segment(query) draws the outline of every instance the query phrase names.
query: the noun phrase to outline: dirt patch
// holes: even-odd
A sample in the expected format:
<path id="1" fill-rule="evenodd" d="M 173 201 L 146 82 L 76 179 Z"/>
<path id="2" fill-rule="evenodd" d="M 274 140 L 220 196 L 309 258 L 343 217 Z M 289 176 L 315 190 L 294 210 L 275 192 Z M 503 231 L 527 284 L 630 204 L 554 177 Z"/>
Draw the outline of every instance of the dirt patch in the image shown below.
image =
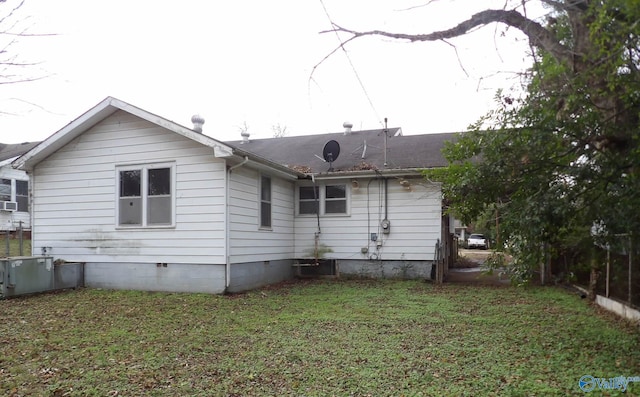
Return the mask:
<path id="1" fill-rule="evenodd" d="M 459 249 L 459 257 L 454 267 L 449 270 L 449 273 L 445 279 L 446 282 L 457 283 L 485 285 L 494 285 L 501 286 L 510 285 L 510 279 L 499 271 L 495 271 L 490 274 L 484 266 L 488 257 L 494 252 L 491 250 L 481 250 Z"/>
<path id="2" fill-rule="evenodd" d="M 461 269 L 474 268 L 478 267 L 482 264 L 477 261 L 467 258 L 468 257 L 459 256 L 455 263 L 454 262 L 453 268 Z"/>
<path id="3" fill-rule="evenodd" d="M 470 268 L 474 268 L 480 266 L 485 262 L 487 257 L 491 254 L 492 251 L 486 250 L 480 250 L 460 249 L 458 254 L 458 258 L 452 268 L 463 268 L 461 269 Z"/>
<path id="4" fill-rule="evenodd" d="M 451 269 L 445 278 L 445 282 L 450 283 L 470 284 L 479 285 L 508 286 L 510 285 L 510 281 L 506 275 L 502 275 L 498 272 L 494 272 L 490 274 L 478 267 L 476 271 L 459 271 L 462 270 L 468 270 L 466 269 Z"/>
<path id="5" fill-rule="evenodd" d="M 481 250 L 463 249 L 459 249 L 459 256 L 468 260 L 481 264 L 485 262 L 488 256 L 489 256 L 494 252 L 491 250 Z"/>

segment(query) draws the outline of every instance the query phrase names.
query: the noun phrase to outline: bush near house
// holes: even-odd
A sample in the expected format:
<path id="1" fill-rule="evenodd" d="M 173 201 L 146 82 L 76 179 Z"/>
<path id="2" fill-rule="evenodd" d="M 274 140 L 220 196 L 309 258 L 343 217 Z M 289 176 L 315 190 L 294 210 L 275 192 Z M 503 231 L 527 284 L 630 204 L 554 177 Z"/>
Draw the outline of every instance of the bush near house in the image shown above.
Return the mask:
<path id="1" fill-rule="evenodd" d="M 37 395 L 66 396 L 167 396 L 186 395 L 271 396 L 275 395 L 316 396 L 336 395 L 371 396 L 495 395 L 550 396 L 584 395 L 577 382 L 584 374 L 596 377 L 640 376 L 640 334 L 637 327 L 596 309 L 566 290 L 551 288 L 484 287 L 456 285 L 435 285 L 418 281 L 322 280 L 290 283 L 237 295 L 174 294 L 86 289 L 0 301 L 0 389 L 8 396 Z M 640 395 L 640 383 L 628 385 L 627 395 Z M 602 395 L 598 389 L 589 395 Z"/>

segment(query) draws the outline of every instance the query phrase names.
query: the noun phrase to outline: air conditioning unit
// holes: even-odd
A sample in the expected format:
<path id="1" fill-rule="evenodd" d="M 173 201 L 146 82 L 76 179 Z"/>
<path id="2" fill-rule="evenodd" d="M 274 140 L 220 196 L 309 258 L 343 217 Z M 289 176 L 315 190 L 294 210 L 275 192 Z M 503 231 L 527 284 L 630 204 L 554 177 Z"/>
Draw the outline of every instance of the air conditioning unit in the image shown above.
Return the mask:
<path id="1" fill-rule="evenodd" d="M 7 201 L 4 201 L 0 202 L 0 211 L 5 211 L 12 212 L 17 211 L 18 207 L 18 206 L 17 202 Z"/>

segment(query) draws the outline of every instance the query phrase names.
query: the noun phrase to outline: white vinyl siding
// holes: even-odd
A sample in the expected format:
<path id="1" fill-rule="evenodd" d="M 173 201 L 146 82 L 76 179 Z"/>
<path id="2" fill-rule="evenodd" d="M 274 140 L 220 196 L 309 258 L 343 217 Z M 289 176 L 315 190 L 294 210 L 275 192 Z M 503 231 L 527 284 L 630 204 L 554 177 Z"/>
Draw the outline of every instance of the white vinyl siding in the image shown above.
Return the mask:
<path id="1" fill-rule="evenodd" d="M 400 185 L 395 178 L 389 178 L 388 183 L 388 201 L 386 206 L 387 216 L 390 222 L 390 233 L 384 235 L 380 223 L 385 218 L 384 181 L 363 179 L 359 181 L 359 187 L 355 188 L 348 184 L 349 210 L 348 216 L 321 216 L 319 242 L 323 249 L 331 249 L 323 257 L 337 259 L 369 259 L 370 255 L 377 252 L 381 260 L 430 260 L 434 259 L 435 245 L 441 234 L 441 185 L 429 183 L 419 179 L 413 180 L 410 190 Z M 314 238 L 318 229 L 317 218 L 306 215 L 298 215 L 295 220 L 295 237 L 296 257 L 301 258 L 308 257 L 314 248 Z M 376 243 L 371 241 L 371 233 L 376 233 L 382 242 L 380 250 L 376 251 Z M 342 181 L 327 181 L 327 185 L 342 184 Z M 360 253 L 363 248 L 367 248 L 367 254 Z"/>
<path id="2" fill-rule="evenodd" d="M 231 263 L 260 262 L 271 260 L 284 260 L 293 258 L 294 248 L 294 184 L 271 175 L 271 229 L 260 228 L 260 173 L 245 166 L 233 170 L 230 176 L 229 196 L 229 207 L 230 259 Z"/>
<path id="3" fill-rule="evenodd" d="M 32 180 L 34 233 L 33 252 L 39 254 L 42 247 L 50 247 L 51 255 L 70 261 L 112 263 L 160 262 L 204 264 L 225 264 L 225 180 L 226 166 L 224 160 L 214 158 L 212 149 L 125 112 L 117 111 L 38 164 L 34 171 Z M 174 228 L 121 228 L 117 227 L 118 167 L 157 164 L 168 163 L 175 167 L 175 199 Z"/>

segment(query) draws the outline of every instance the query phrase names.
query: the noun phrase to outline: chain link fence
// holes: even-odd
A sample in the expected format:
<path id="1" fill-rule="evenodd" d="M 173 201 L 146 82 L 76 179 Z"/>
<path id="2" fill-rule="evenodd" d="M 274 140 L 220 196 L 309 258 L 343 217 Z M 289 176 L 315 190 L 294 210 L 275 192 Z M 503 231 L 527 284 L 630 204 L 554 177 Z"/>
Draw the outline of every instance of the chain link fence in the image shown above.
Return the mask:
<path id="1" fill-rule="evenodd" d="M 6 257 L 31 255 L 30 240 L 30 230 L 25 230 L 22 223 L 20 220 L 14 231 L 7 230 L 3 232 L 4 234 L 4 252 Z"/>
<path id="2" fill-rule="evenodd" d="M 596 290 L 597 294 L 626 304 L 640 310 L 640 257 L 639 252 L 640 245 L 635 238 L 628 234 L 617 235 L 619 241 L 615 246 L 603 247 L 595 247 L 592 258 L 597 261 L 598 269 L 597 273 Z M 584 254 L 577 258 L 581 265 L 574 267 L 573 271 L 576 278 L 577 284 L 586 288 L 590 281 L 590 264 L 591 258 Z"/>

